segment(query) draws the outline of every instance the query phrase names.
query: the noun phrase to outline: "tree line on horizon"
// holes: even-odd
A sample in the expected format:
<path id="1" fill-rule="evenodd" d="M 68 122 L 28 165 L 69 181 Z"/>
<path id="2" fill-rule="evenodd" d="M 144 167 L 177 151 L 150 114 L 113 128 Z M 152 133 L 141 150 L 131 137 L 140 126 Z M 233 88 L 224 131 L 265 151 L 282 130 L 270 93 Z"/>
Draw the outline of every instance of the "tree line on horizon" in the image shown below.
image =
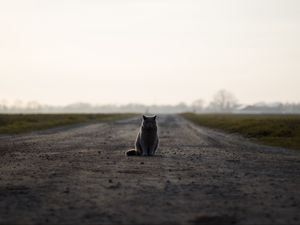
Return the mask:
<path id="1" fill-rule="evenodd" d="M 176 105 L 149 105 L 133 103 L 118 105 L 109 104 L 105 105 L 94 105 L 87 103 L 75 103 L 64 106 L 58 106 L 44 105 L 34 101 L 29 102 L 24 104 L 22 101 L 17 101 L 12 105 L 8 105 L 3 99 L 0 103 L 0 113 L 109 113 L 124 112 L 147 113 L 181 113 L 185 112 L 206 113 L 269 113 L 296 114 L 300 113 L 300 103 L 283 103 L 279 102 L 273 103 L 259 103 L 248 105 L 240 104 L 235 96 L 230 92 L 226 90 L 221 90 L 216 93 L 211 101 L 206 105 L 202 99 L 197 99 L 191 104 L 187 104 L 183 102 L 179 103 Z"/>

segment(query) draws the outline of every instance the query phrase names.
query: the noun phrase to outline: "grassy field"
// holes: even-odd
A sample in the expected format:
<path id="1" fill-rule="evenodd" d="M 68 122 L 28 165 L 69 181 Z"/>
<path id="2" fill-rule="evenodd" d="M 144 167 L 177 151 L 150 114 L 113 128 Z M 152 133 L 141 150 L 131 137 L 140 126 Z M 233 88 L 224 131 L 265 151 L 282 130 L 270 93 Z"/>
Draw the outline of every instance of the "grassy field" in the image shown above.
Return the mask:
<path id="1" fill-rule="evenodd" d="M 277 146 L 282 147 L 296 149 L 300 150 L 300 115 L 259 115 L 227 114 L 203 114 L 185 113 L 180 115 L 199 125 L 206 126 L 212 128 L 220 129 L 220 130 L 231 133 L 235 133 L 243 135 L 244 137 L 251 138 L 257 141 L 257 142 L 273 146 Z"/>
<path id="2" fill-rule="evenodd" d="M 79 123 L 94 122 L 99 122 L 115 120 L 128 118 L 133 116 L 136 114 L 131 114 L 129 113 L 125 114 L 120 114 L 0 114 L 0 134 L 14 134 L 18 133 L 44 129 L 73 124 Z"/>

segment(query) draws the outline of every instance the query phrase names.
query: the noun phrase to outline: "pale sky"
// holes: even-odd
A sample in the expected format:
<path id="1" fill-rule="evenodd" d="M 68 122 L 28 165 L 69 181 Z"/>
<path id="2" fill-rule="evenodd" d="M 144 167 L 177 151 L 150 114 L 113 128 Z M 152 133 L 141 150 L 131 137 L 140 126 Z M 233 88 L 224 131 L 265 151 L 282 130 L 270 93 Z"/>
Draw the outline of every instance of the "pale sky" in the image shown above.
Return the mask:
<path id="1" fill-rule="evenodd" d="M 203 98 L 207 103 L 218 89 L 228 89 L 243 103 L 282 101 L 300 102 L 300 0 L 211 0 L 207 1 L 195 0 L 72 0 L 8 0 L 0 0 L 0 99 L 29 101 L 33 100 L 48 104 L 61 105 L 79 101 L 100 104 L 112 103 L 121 104 L 132 102 L 151 104 L 175 104 L 183 101 L 190 104 L 194 99 Z"/>

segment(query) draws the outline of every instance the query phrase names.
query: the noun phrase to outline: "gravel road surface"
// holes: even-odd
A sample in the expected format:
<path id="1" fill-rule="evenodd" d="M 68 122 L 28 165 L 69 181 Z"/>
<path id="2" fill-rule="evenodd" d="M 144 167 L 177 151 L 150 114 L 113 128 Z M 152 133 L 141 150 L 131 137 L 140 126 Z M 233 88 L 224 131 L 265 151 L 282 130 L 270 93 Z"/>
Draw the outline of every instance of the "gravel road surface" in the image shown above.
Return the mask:
<path id="1" fill-rule="evenodd" d="M 300 224 L 300 152 L 254 144 L 240 137 L 197 126 L 176 115 L 161 115 L 158 119 L 160 139 L 160 146 L 155 157 L 125 157 L 125 151 L 133 147 L 140 123 L 140 118 L 135 118 L 112 122 L 72 126 L 18 135 L 0 137 L 0 224 Z"/>

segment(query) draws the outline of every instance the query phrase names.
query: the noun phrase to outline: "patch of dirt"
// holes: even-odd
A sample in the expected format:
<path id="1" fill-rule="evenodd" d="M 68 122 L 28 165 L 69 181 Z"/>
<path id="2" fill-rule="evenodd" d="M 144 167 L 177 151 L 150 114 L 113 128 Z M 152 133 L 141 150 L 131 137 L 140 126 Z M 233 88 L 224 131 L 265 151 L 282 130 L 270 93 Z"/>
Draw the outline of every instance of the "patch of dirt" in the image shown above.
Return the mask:
<path id="1" fill-rule="evenodd" d="M 125 151 L 133 148 L 140 122 L 139 118 L 130 119 L 113 122 L 76 126 L 71 128 L 0 137 L 0 224 L 300 224 L 300 153 L 295 151 L 252 144 L 245 139 L 196 126 L 176 115 L 160 115 L 159 120 L 160 147 L 155 157 L 125 157 Z"/>

